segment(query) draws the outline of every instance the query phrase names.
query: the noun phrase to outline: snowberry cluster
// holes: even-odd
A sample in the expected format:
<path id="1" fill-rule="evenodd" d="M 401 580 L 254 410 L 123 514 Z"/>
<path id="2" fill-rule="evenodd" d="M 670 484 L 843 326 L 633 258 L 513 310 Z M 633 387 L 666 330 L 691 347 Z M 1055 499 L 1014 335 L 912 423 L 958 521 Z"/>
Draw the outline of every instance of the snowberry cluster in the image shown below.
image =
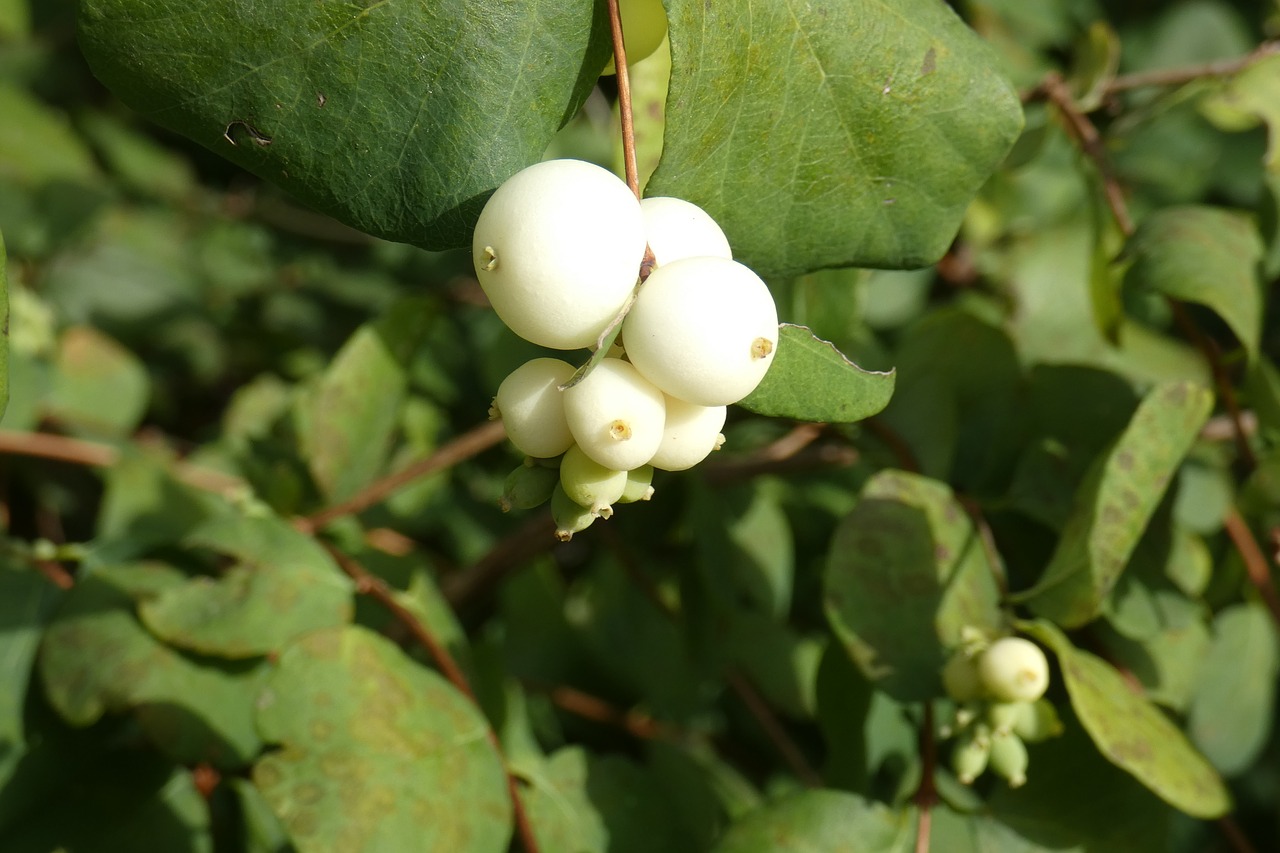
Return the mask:
<path id="1" fill-rule="evenodd" d="M 1049 682 L 1048 661 L 1039 646 L 1021 637 L 1004 637 L 988 644 L 981 638 L 972 639 L 954 653 L 943 668 L 942 676 L 945 689 L 958 706 L 953 723 L 944 734 L 957 736 L 951 754 L 953 770 L 962 783 L 970 784 L 989 767 L 1015 788 L 1025 783 L 1029 760 L 1025 743 L 1040 741 L 1060 733 L 1061 725 L 1053 705 L 1043 697 Z"/>
<path id="2" fill-rule="evenodd" d="M 766 374 L 778 342 L 778 317 L 769 289 L 751 270 L 732 260 L 729 244 L 719 226 L 700 207 L 676 198 L 648 198 L 642 202 L 611 172 L 581 160 L 551 160 L 526 168 L 500 186 L 481 212 L 474 232 L 473 253 L 477 277 L 498 316 L 517 336 L 557 351 L 599 347 L 622 318 L 619 341 L 584 375 L 569 362 L 552 357 L 536 358 L 515 369 L 499 386 L 490 415 L 501 419 L 511 442 L 529 458 L 508 479 L 504 507 L 528 508 L 550 498 L 560 540 L 566 540 L 599 517 L 609 518 L 614 503 L 649 498 L 652 469 L 683 470 L 694 466 L 722 444 L 726 407 L 748 395 Z M 636 287 L 647 245 L 655 264 L 643 286 Z"/>

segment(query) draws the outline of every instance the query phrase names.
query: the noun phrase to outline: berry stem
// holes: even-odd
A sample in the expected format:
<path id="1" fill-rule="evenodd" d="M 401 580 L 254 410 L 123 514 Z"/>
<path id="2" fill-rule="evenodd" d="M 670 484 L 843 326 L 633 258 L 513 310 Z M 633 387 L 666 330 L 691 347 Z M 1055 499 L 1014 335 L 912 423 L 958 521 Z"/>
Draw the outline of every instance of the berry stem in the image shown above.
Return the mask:
<path id="1" fill-rule="evenodd" d="M 637 160 L 635 148 L 634 126 L 629 77 L 629 71 L 627 66 L 622 24 L 618 0 L 606 0 L 610 21 L 618 94 L 625 177 L 626 183 L 638 199 L 641 195 L 639 186 Z"/>

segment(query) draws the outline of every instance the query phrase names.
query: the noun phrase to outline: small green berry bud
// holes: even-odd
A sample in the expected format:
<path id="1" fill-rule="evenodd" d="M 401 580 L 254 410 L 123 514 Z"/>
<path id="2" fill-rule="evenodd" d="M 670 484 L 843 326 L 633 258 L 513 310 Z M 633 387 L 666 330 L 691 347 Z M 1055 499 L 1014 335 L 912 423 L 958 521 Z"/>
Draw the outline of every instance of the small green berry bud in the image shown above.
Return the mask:
<path id="1" fill-rule="evenodd" d="M 985 716 L 988 724 L 997 736 L 1012 732 L 1016 723 L 1024 713 L 1030 710 L 1031 703 L 1019 702 L 1014 703 L 1006 702 L 992 702 L 987 707 Z"/>
<path id="2" fill-rule="evenodd" d="M 608 468 L 596 462 L 584 453 L 579 446 L 574 445 L 563 455 L 559 475 L 559 481 L 567 496 L 574 502 L 605 518 L 612 516 L 612 504 L 619 500 L 625 491 L 627 480 L 627 472 Z"/>
<path id="3" fill-rule="evenodd" d="M 1016 788 L 1025 784 L 1029 757 L 1024 743 L 1016 734 L 996 734 L 991 740 L 989 757 L 991 769 L 1008 781 L 1011 787 Z"/>
<path id="4" fill-rule="evenodd" d="M 1046 699 L 1042 698 L 1033 703 L 1022 703 L 1020 714 L 1013 724 L 1012 731 L 1025 742 L 1036 743 L 1062 734 L 1063 726 L 1054 706 Z"/>
<path id="5" fill-rule="evenodd" d="M 558 482 L 551 495 L 551 508 L 553 519 L 556 525 L 555 538 L 562 542 L 569 542 L 575 533 L 581 532 L 590 526 L 599 516 L 571 500 Z"/>
<path id="6" fill-rule="evenodd" d="M 627 482 L 622 495 L 617 502 L 622 503 L 628 503 L 650 500 L 655 491 L 651 485 L 654 469 L 651 465 L 645 465 L 627 472 Z"/>
<path id="7" fill-rule="evenodd" d="M 951 756 L 951 766 L 959 781 L 967 785 L 972 784 L 986 769 L 990 755 L 992 742 L 990 737 L 984 732 L 980 732 L 976 728 L 964 730 L 953 745 Z"/>
<path id="8" fill-rule="evenodd" d="M 957 649 L 945 663 L 941 674 L 944 687 L 948 695 L 957 702 L 962 703 L 974 701 L 982 696 L 983 690 L 974 658 L 962 651 Z"/>
<path id="9" fill-rule="evenodd" d="M 504 512 L 514 509 L 532 509 L 548 501 L 560 477 L 558 469 L 532 464 L 526 462 L 512 471 L 505 481 L 503 494 L 500 500 L 500 506 Z"/>

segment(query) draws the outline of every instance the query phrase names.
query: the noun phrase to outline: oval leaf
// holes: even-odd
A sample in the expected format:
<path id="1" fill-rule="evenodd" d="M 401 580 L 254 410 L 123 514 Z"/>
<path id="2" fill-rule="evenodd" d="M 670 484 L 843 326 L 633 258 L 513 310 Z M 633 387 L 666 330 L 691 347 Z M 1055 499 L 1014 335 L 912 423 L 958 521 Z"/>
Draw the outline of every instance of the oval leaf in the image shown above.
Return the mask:
<path id="1" fill-rule="evenodd" d="M 722 225 L 739 259 L 763 275 L 783 277 L 829 266 L 921 267 L 936 261 L 951 243 L 969 201 L 1010 149 L 1023 124 L 1017 93 L 996 69 L 998 60 L 946 4 L 933 0 L 863 0 L 859 2 L 799 4 L 781 0 L 712 4 L 696 0 L 668 0 L 672 64 L 662 159 L 648 186 L 648 194 L 677 196 L 698 203 Z"/>
<path id="2" fill-rule="evenodd" d="M 768 416 L 827 423 L 851 423 L 877 414 L 887 406 L 894 389 L 895 373 L 867 371 L 850 361 L 831 344 L 818 338 L 806 327 L 784 323 L 780 325 L 779 341 L 774 360 L 760 385 L 738 404 L 749 411 Z"/>
<path id="3" fill-rule="evenodd" d="M 903 701 L 930 699 L 943 693 L 939 673 L 950 649 L 959 644 L 961 630 L 970 625 L 994 636 L 1003 625 L 993 571 L 973 524 L 945 484 L 900 471 L 883 471 L 869 480 L 855 509 L 840 524 L 833 539 L 824 577 L 824 601 L 828 620 L 836 634 L 866 676 L 889 695 Z"/>
<path id="4" fill-rule="evenodd" d="M 393 643 L 363 628 L 347 627 L 313 632 L 285 651 L 259 702 L 257 722 L 264 739 L 283 747 L 257 763 L 252 778 L 300 850 L 428 850 L 505 851 L 511 831 L 511 809 L 502 762 L 488 738 L 488 724 L 476 707 L 439 676 L 408 659 Z"/>
<path id="5" fill-rule="evenodd" d="M 1022 626 L 1056 652 L 1073 709 L 1096 746 L 1109 761 L 1126 770 L 1168 803 L 1194 817 L 1211 820 L 1231 810 L 1231 797 L 1218 773 L 1163 713 L 1142 696 L 1109 664 L 1090 653 L 1075 648 L 1057 628 L 1042 619 Z"/>
<path id="6" fill-rule="evenodd" d="M 247 4 L 234 0 L 88 0 L 79 7 L 79 42 L 96 76 L 134 109 L 280 186 L 310 206 L 374 235 L 436 248 L 464 245 L 487 194 L 510 174 L 539 159 L 557 129 L 587 95 L 606 60 L 603 21 L 594 2 L 543 0 L 512 4 L 467 0 L 428 3 L 360 2 L 346 4 L 293 0 Z"/>
<path id="7" fill-rule="evenodd" d="M 1212 395 L 1207 389 L 1190 382 L 1165 383 L 1150 391 L 1115 444 L 1097 460 L 1079 491 L 1053 556 L 1037 586 L 1014 597 L 1026 601 L 1035 612 L 1067 627 L 1079 627 L 1095 618 L 1122 573 L 1170 481 L 1212 409 Z"/>
<path id="8" fill-rule="evenodd" d="M 1188 205 L 1161 209 L 1152 214 L 1141 223 L 1125 250 L 1134 262 L 1125 275 L 1125 286 L 1159 293 L 1175 299 L 1203 305 L 1218 314 L 1243 345 L 1251 360 L 1257 357 L 1262 323 L 1262 285 L 1259 278 L 1264 247 L 1255 226 L 1245 217 L 1220 208 Z"/>
<path id="9" fill-rule="evenodd" d="M 870 802 L 855 794 L 832 790 L 809 790 L 782 798 L 752 812 L 732 825 L 715 848 L 715 853 L 755 853 L 766 850 L 818 851 L 873 853 L 903 850 L 915 818 L 906 811 L 895 811 L 880 803 Z"/>

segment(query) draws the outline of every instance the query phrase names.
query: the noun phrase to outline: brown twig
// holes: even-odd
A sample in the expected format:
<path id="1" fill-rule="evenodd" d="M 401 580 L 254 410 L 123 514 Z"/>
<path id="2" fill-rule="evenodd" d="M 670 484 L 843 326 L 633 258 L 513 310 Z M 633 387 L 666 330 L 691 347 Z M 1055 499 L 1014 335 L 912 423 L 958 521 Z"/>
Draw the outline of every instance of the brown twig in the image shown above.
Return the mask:
<path id="1" fill-rule="evenodd" d="M 544 511 L 532 517 L 521 526 L 500 541 L 471 566 L 456 574 L 447 576 L 441 581 L 441 591 L 444 598 L 455 610 L 471 602 L 500 581 L 512 570 L 535 556 L 553 548 L 557 543 L 553 535 L 556 526 L 549 511 Z"/>
<path id="2" fill-rule="evenodd" d="M 1220 817 L 1216 822 L 1231 848 L 1236 853 L 1256 853 L 1256 849 L 1231 815 Z"/>
<path id="3" fill-rule="evenodd" d="M 404 469 L 373 482 L 351 498 L 317 512 L 308 517 L 295 520 L 295 525 L 304 532 L 313 532 L 342 517 L 360 512 L 380 502 L 401 488 L 418 479 L 454 466 L 500 443 L 506 434 L 500 420 L 480 424 L 442 446 L 429 456 L 410 465 Z"/>
<path id="4" fill-rule="evenodd" d="M 1245 56 L 1178 68 L 1160 69 L 1117 76 L 1106 85 L 1105 93 L 1109 95 L 1141 88 L 1154 87 L 1177 86 L 1210 77 L 1230 76 L 1244 70 L 1258 60 L 1280 52 L 1280 41 L 1267 41 Z"/>
<path id="5" fill-rule="evenodd" d="M 813 446 L 826 430 L 827 424 L 801 423 L 775 441 L 749 454 L 734 456 L 721 460 L 713 457 L 704 466 L 707 481 L 716 484 L 752 478 L 763 473 L 781 473 L 833 467 L 846 467 L 856 463 L 861 456 L 855 448 L 831 443 Z"/>
<path id="6" fill-rule="evenodd" d="M 1041 83 L 1028 96 L 1033 98 L 1043 96 L 1058 109 L 1067 123 L 1068 129 L 1079 145 L 1083 153 L 1093 162 L 1101 180 L 1106 201 L 1119 228 L 1126 237 L 1131 236 L 1134 231 L 1134 223 L 1128 210 L 1123 191 L 1110 166 L 1101 137 L 1097 129 L 1081 109 L 1061 75 L 1054 72 L 1047 75 Z"/>
<path id="7" fill-rule="evenodd" d="M 1280 598 L 1273 581 L 1267 559 L 1257 542 L 1247 523 L 1236 508 L 1232 507 L 1224 518 L 1224 528 L 1245 565 L 1247 577 L 1258 593 L 1277 625 L 1280 625 Z"/>
<path id="8" fill-rule="evenodd" d="M 772 709 L 748 679 L 738 671 L 731 669 L 726 672 L 726 680 L 768 737 L 794 775 L 808 787 L 819 788 L 823 786 L 823 778 L 810 764 L 805 756 L 786 731 Z"/>
<path id="9" fill-rule="evenodd" d="M 919 732 L 919 748 L 922 764 L 922 774 L 920 784 L 912 799 L 920 810 L 920 814 L 915 853 L 927 853 L 930 847 L 931 825 L 931 810 L 939 800 L 935 783 L 935 776 L 937 760 L 937 746 L 934 730 L 935 724 L 933 702 L 925 701 L 923 709 L 923 714 Z"/>
<path id="10" fill-rule="evenodd" d="M 387 609 L 427 651 L 441 673 L 456 689 L 478 706 L 476 697 L 465 675 L 445 646 L 440 642 L 417 615 L 397 601 L 393 592 L 382 579 L 370 573 L 356 560 L 329 543 L 321 542 L 343 570 L 355 583 L 357 592 L 371 597 Z M 506 767 L 508 791 L 512 804 L 517 834 L 526 853 L 538 853 L 538 845 L 520 795 L 518 778 Z M 505 759 L 499 739 L 491 726 L 486 728 L 488 740 L 505 765 Z"/>
<path id="11" fill-rule="evenodd" d="M 668 725 L 658 721 L 647 715 L 634 710 L 622 710 L 599 698 L 567 686 L 545 687 L 526 683 L 526 688 L 545 694 L 554 705 L 581 718 L 620 728 L 635 738 L 645 740 L 669 740 L 678 736 L 678 732 Z"/>
<path id="12" fill-rule="evenodd" d="M 47 433 L 0 430 L 0 455 L 18 455 L 44 459 L 89 467 L 112 467 L 120 460 L 120 451 L 114 446 Z M 218 471 L 178 462 L 174 468 L 175 476 L 187 484 L 205 491 L 219 493 L 244 486 L 242 479 Z"/>
<path id="13" fill-rule="evenodd" d="M 902 436 L 879 417 L 871 417 L 863 421 L 862 425 L 884 443 L 895 456 L 899 468 L 912 473 L 921 473 L 921 468 L 912 449 Z"/>
<path id="14" fill-rule="evenodd" d="M 54 560 L 33 560 L 34 567 L 47 579 L 62 590 L 71 589 L 75 584 L 74 577 L 59 563 Z"/>
<path id="15" fill-rule="evenodd" d="M 627 65 L 622 21 L 617 0 L 607 0 L 618 92 L 624 167 L 626 183 L 635 195 L 640 199 L 637 159 L 635 148 L 634 123 L 629 78 L 629 71 Z"/>

